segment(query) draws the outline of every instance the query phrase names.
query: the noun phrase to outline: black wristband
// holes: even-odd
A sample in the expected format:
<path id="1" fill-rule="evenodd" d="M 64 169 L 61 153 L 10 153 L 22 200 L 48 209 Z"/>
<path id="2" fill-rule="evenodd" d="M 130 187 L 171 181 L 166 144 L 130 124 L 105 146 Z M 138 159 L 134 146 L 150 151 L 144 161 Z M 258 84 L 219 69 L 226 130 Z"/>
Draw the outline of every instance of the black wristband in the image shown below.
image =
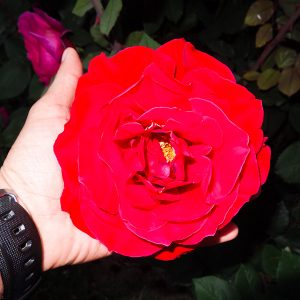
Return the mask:
<path id="1" fill-rule="evenodd" d="M 27 212 L 22 206 L 18 204 L 14 195 L 0 190 L 0 268 L 4 289 L 4 294 L 3 299 L 12 300 L 18 300 L 25 299 L 35 288 L 40 281 L 42 269 L 42 251 L 41 242 L 38 231 L 33 221 Z"/>

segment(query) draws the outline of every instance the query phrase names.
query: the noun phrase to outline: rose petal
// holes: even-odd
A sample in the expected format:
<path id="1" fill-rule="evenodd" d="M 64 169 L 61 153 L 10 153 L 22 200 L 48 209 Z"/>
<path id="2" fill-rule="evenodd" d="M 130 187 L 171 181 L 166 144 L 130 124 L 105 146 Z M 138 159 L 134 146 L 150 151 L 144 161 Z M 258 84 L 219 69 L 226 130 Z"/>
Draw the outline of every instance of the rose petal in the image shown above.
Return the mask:
<path id="1" fill-rule="evenodd" d="M 212 174 L 212 164 L 211 160 L 207 157 L 203 156 L 197 156 L 199 157 L 195 158 L 193 162 L 186 164 L 187 172 L 187 180 L 190 182 L 196 183 L 200 183 L 203 194 L 206 194 L 211 180 Z"/>
<path id="2" fill-rule="evenodd" d="M 245 87 L 228 80 L 226 80 L 211 70 L 205 69 L 196 69 L 186 74 L 183 80 L 186 83 L 190 83 L 192 90 L 190 96 L 191 98 L 200 96 L 203 99 L 209 100 L 215 104 L 226 114 L 228 118 L 241 128 L 247 132 L 251 132 L 255 129 L 259 129 L 261 126 L 263 118 L 263 113 L 262 104 L 260 100 L 255 99 L 254 95 L 249 92 Z"/>
<path id="3" fill-rule="evenodd" d="M 129 230 L 125 226 L 122 220 L 116 215 L 109 215 L 104 212 L 100 210 L 92 203 L 87 202 L 88 199 L 86 199 L 83 194 L 83 202 L 81 206 L 81 214 L 87 216 L 86 220 L 86 224 L 92 233 L 94 238 L 98 239 L 102 243 L 111 251 L 127 256 L 134 257 L 138 257 L 151 255 L 158 251 L 162 249 L 162 246 L 154 244 L 140 238 L 134 234 Z M 106 230 L 107 227 L 110 230 Z"/>
<path id="4" fill-rule="evenodd" d="M 192 246 L 190 246 L 172 245 L 166 248 L 165 248 L 156 254 L 155 253 L 155 258 L 159 260 L 166 261 L 172 260 L 177 258 L 183 254 L 193 251 L 196 248 Z"/>
<path id="5" fill-rule="evenodd" d="M 155 107 L 150 109 L 140 116 L 138 119 L 138 121 L 145 125 L 150 123 L 165 124 L 164 131 L 174 131 L 174 133 L 184 139 L 197 144 L 202 143 L 210 145 L 214 147 L 218 147 L 222 142 L 222 131 L 220 127 L 216 121 L 211 118 L 206 116 L 202 116 L 197 113 L 190 111 L 184 111 L 177 108 L 161 107 Z"/>
<path id="6" fill-rule="evenodd" d="M 203 221 L 203 226 L 194 234 L 183 241 L 179 241 L 181 245 L 194 245 L 200 242 L 205 238 L 209 236 L 213 236 L 216 232 L 221 224 L 223 224 L 225 220 L 230 219 L 226 217 L 233 211 L 238 212 L 238 210 L 233 210 L 232 208 L 235 204 L 238 198 L 238 186 L 234 190 L 219 203 L 214 208 L 206 217 Z"/>
<path id="7" fill-rule="evenodd" d="M 185 74 L 194 69 L 201 68 L 205 68 L 213 70 L 221 76 L 231 81 L 235 82 L 235 78 L 229 68 L 225 65 L 211 56 L 195 49 L 192 44 L 188 43 L 183 39 L 175 39 L 165 44 L 158 48 L 157 52 L 165 54 L 173 58 L 176 63 L 176 78 L 181 79 Z"/>
<path id="8" fill-rule="evenodd" d="M 81 142 L 78 146 L 79 150 L 78 167 L 78 178 L 81 191 L 82 189 L 82 194 L 89 194 L 90 198 L 90 202 L 94 202 L 99 208 L 104 210 L 108 213 L 113 214 L 117 214 L 119 205 L 118 201 L 119 197 L 117 187 L 113 177 L 112 169 L 107 163 L 98 153 L 97 144 L 93 142 L 90 138 L 81 138 Z M 85 155 L 86 153 L 86 146 L 89 150 L 89 155 Z M 82 147 L 82 143 L 84 143 L 84 147 Z"/>
<path id="9" fill-rule="evenodd" d="M 55 19 L 46 14 L 45 12 L 35 7 L 34 9 L 33 9 L 36 14 L 43 20 L 48 24 L 52 26 L 50 27 L 56 30 L 56 31 L 61 32 L 61 36 L 62 35 L 67 31 L 62 25 L 62 24 Z M 42 30 L 42 27 L 40 26 L 33 28 L 36 30 Z M 30 18 L 32 21 L 32 15 L 31 18 Z M 35 14 L 31 14 L 33 15 Z"/>
<path id="10" fill-rule="evenodd" d="M 82 216 L 82 212 L 80 208 L 79 198 L 78 195 L 80 194 L 76 194 L 73 198 L 71 195 L 74 194 L 74 191 L 68 191 L 68 189 L 65 189 L 61 196 L 62 210 L 68 212 L 73 223 L 77 228 L 86 233 L 92 237 L 94 237 L 93 234 L 89 229 L 85 223 L 85 221 L 83 217 Z M 68 201 L 71 205 L 65 206 Z"/>
<path id="11" fill-rule="evenodd" d="M 260 129 L 258 129 L 252 132 L 249 132 L 249 136 L 252 147 L 253 146 L 255 153 L 258 153 L 262 146 L 264 142 L 264 140 L 263 131 Z"/>
<path id="12" fill-rule="evenodd" d="M 217 121 L 209 117 L 205 116 L 197 116 L 192 112 L 186 112 L 175 115 L 177 116 L 173 119 L 168 119 L 166 123 L 165 130 L 169 130 L 173 131 L 178 135 L 183 138 L 191 142 L 196 144 L 201 143 L 208 145 L 214 148 L 218 148 L 222 144 L 223 140 L 223 135 L 222 130 Z"/>
<path id="13" fill-rule="evenodd" d="M 146 143 L 147 143 L 146 147 L 147 165 L 147 177 L 150 181 L 152 178 L 156 178 L 165 179 L 169 178 L 171 171 L 171 165 L 167 162 L 165 157 L 164 156 L 160 145 L 158 140 L 154 139 L 148 139 Z"/>
<path id="14" fill-rule="evenodd" d="M 253 148 L 251 148 L 251 150 L 247 158 L 243 168 L 239 182 L 240 182 L 240 186 L 239 193 L 242 194 L 248 195 L 250 196 L 255 194 L 259 191 L 261 183 L 260 182 L 260 176 L 256 157 L 255 152 Z"/>
<path id="15" fill-rule="evenodd" d="M 134 122 L 129 122 L 124 124 L 123 124 L 119 127 L 118 128 L 115 134 L 115 140 L 119 140 L 130 139 L 143 134 L 145 131 L 143 127 L 140 123 Z"/>
<path id="16" fill-rule="evenodd" d="M 250 197 L 249 195 L 238 195 L 238 196 L 232 207 L 230 209 L 226 215 L 226 216 L 221 225 L 220 223 L 219 229 L 220 229 L 227 225 L 239 211 L 242 207 L 244 205 L 249 201 Z"/>
<path id="17" fill-rule="evenodd" d="M 208 156 L 212 149 L 212 146 L 208 145 L 190 145 L 189 149 L 190 153 L 190 156 L 193 158 L 200 156 Z"/>
<path id="18" fill-rule="evenodd" d="M 140 237 L 153 243 L 156 243 L 162 245 L 167 246 L 171 245 L 173 241 L 184 239 L 191 235 L 198 230 L 198 228 L 202 226 L 203 221 L 193 222 L 179 223 L 181 224 L 175 223 L 167 223 L 159 228 L 152 230 L 147 230 L 147 228 L 143 226 L 139 227 L 135 227 L 132 223 L 125 223 L 129 230 L 131 230 L 135 234 Z"/>
<path id="19" fill-rule="evenodd" d="M 213 164 L 213 172 L 211 184 L 211 196 L 216 200 L 226 197 L 232 190 L 242 169 L 249 152 L 248 142 L 249 140 L 247 133 L 242 130 L 230 121 L 222 111 L 213 103 L 209 101 L 201 99 L 191 99 L 190 101 L 194 110 L 195 110 L 202 114 L 207 115 L 214 119 L 218 120 L 219 124 L 223 130 L 223 140 L 225 141 L 222 146 L 218 148 L 218 150 L 213 152 L 211 159 Z"/>
<path id="20" fill-rule="evenodd" d="M 261 184 L 264 184 L 267 178 L 270 168 L 270 164 L 271 152 L 270 147 L 266 146 L 263 146 L 259 153 L 257 154 L 257 158 L 260 174 L 261 180 Z"/>
<path id="21" fill-rule="evenodd" d="M 78 123 L 86 122 L 90 122 L 90 119 L 95 120 L 97 117 L 97 122 L 101 121 L 100 117 L 98 117 L 99 111 L 105 107 L 105 109 L 108 109 L 108 104 L 111 100 L 119 95 L 123 90 L 119 86 L 114 83 L 102 83 L 102 84 L 92 81 L 89 74 L 84 74 L 79 79 L 76 91 L 75 97 L 80 99 L 84 99 L 84 101 L 76 101 L 72 104 L 71 111 L 72 118 L 76 118 Z M 116 109 L 115 105 L 110 107 L 114 112 L 116 117 L 116 112 L 120 112 L 120 108 Z"/>
<path id="22" fill-rule="evenodd" d="M 149 211 L 154 209 L 159 204 L 154 197 L 152 197 L 154 190 L 152 190 L 145 188 L 145 186 L 141 184 L 137 184 L 133 182 L 134 183 L 128 183 L 128 187 L 126 187 L 126 191 L 124 192 L 126 199 L 123 201 L 127 201 L 129 205 L 133 207 L 135 209 L 139 209 L 143 211 Z M 165 224 L 165 222 L 162 223 Z"/>
<path id="23" fill-rule="evenodd" d="M 101 84 L 114 82 L 116 84 L 125 89 L 137 82 L 141 77 L 143 73 L 145 68 L 152 62 L 154 54 L 153 50 L 149 48 L 140 46 L 130 47 L 118 52 L 117 54 L 112 57 L 107 57 L 102 53 L 94 58 L 92 60 L 89 65 L 88 74 L 89 77 Z M 126 76 L 122 75 L 126 73 Z"/>
<path id="24" fill-rule="evenodd" d="M 203 192 L 200 184 L 196 185 L 193 185 L 173 190 L 163 193 L 159 195 L 159 199 L 162 201 L 165 196 L 173 195 L 173 197 L 177 200 L 173 202 L 167 200 L 154 208 L 156 215 L 162 219 L 171 222 L 187 222 L 196 220 L 204 217 L 212 210 L 213 206 L 206 201 L 206 196 Z"/>
<path id="25" fill-rule="evenodd" d="M 139 185 L 126 185 L 124 189 L 120 195 L 120 200 L 119 213 L 121 218 L 128 228 L 142 228 L 146 231 L 151 231 L 156 230 L 161 227 L 167 223 L 165 220 L 161 220 L 154 211 L 153 209 L 150 210 L 149 208 L 154 208 L 156 204 L 154 198 L 151 197 L 151 193 L 144 187 Z M 144 203 L 145 207 L 140 208 Z"/>
<path id="26" fill-rule="evenodd" d="M 189 94 L 190 87 L 181 84 L 169 78 L 163 73 L 159 69 L 161 78 L 158 82 L 157 78 L 153 79 L 150 71 L 142 76 L 139 81 L 137 81 L 120 95 L 116 100 L 119 106 L 121 105 L 125 108 L 126 106 L 132 109 L 137 107 L 145 111 L 154 107 L 177 107 L 186 110 L 190 108 L 190 105 L 185 96 L 187 94 Z M 169 89 L 165 85 L 167 84 L 162 84 L 163 79 L 169 83 Z"/>
<path id="27" fill-rule="evenodd" d="M 144 172 L 145 168 L 145 161 L 143 156 L 144 152 L 144 148 L 139 145 L 143 142 L 140 142 L 137 141 L 138 145 L 136 146 L 132 144 L 131 145 L 130 147 L 122 147 L 122 145 L 118 148 L 119 152 L 118 154 L 122 160 L 122 164 L 123 164 L 127 171 L 122 173 L 124 177 L 123 178 L 122 180 L 131 178 L 138 172 Z"/>

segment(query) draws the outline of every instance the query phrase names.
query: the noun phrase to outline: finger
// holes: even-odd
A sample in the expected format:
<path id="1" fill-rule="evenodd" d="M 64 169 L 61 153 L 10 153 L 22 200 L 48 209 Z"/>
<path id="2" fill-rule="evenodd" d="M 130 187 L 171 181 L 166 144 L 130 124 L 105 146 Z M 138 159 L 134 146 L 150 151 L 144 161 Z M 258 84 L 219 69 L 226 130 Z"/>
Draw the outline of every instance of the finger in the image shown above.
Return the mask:
<path id="1" fill-rule="evenodd" d="M 65 106 L 70 107 L 73 101 L 76 87 L 79 78 L 82 74 L 82 65 L 79 57 L 75 49 L 71 48 L 67 48 L 64 52 L 62 58 L 62 62 L 53 82 L 44 96 L 43 99 L 45 101 L 52 104 L 57 104 Z"/>
<path id="2" fill-rule="evenodd" d="M 209 237 L 203 240 L 204 241 L 199 245 L 204 247 L 207 246 L 211 246 L 217 244 L 226 242 L 232 240 L 237 237 L 238 233 L 238 228 L 234 223 L 230 223 L 216 233 L 216 235 L 212 237 Z"/>

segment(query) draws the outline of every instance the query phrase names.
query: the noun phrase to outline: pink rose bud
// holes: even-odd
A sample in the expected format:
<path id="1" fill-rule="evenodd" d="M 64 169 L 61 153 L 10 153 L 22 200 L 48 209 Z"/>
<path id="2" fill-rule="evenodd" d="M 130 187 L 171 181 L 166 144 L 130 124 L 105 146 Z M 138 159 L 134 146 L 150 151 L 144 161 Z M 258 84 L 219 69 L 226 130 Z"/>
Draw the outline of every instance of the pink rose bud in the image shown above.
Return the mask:
<path id="1" fill-rule="evenodd" d="M 46 13 L 39 9 L 34 9 L 34 12 L 25 12 L 18 18 L 18 27 L 19 31 L 23 36 L 28 58 L 31 62 L 34 70 L 42 83 L 48 85 L 53 75 L 55 75 L 60 65 L 61 57 L 63 52 L 66 47 L 71 46 L 71 42 L 65 37 L 65 34 L 70 31 L 66 29 L 59 22 L 46 14 Z"/>

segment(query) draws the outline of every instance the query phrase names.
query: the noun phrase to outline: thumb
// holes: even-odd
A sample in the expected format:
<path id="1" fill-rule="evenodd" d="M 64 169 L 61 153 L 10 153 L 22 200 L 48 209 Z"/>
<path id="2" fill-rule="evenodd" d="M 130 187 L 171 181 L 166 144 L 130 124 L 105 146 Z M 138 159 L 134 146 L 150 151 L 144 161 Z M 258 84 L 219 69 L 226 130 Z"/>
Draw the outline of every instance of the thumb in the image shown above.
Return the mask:
<path id="1" fill-rule="evenodd" d="M 62 56 L 62 62 L 53 82 L 44 96 L 43 100 L 49 103 L 62 105 L 68 107 L 70 107 L 73 101 L 76 88 L 79 77 L 82 75 L 82 65 L 79 57 L 75 49 L 71 48 L 66 48 Z"/>
<path id="2" fill-rule="evenodd" d="M 203 240 L 200 244 L 201 247 L 211 246 L 214 245 L 230 241 L 236 238 L 238 234 L 238 228 L 235 224 L 231 222 L 232 223 L 227 224 L 224 228 L 220 229 L 215 235 L 215 236 L 208 237 Z"/>

